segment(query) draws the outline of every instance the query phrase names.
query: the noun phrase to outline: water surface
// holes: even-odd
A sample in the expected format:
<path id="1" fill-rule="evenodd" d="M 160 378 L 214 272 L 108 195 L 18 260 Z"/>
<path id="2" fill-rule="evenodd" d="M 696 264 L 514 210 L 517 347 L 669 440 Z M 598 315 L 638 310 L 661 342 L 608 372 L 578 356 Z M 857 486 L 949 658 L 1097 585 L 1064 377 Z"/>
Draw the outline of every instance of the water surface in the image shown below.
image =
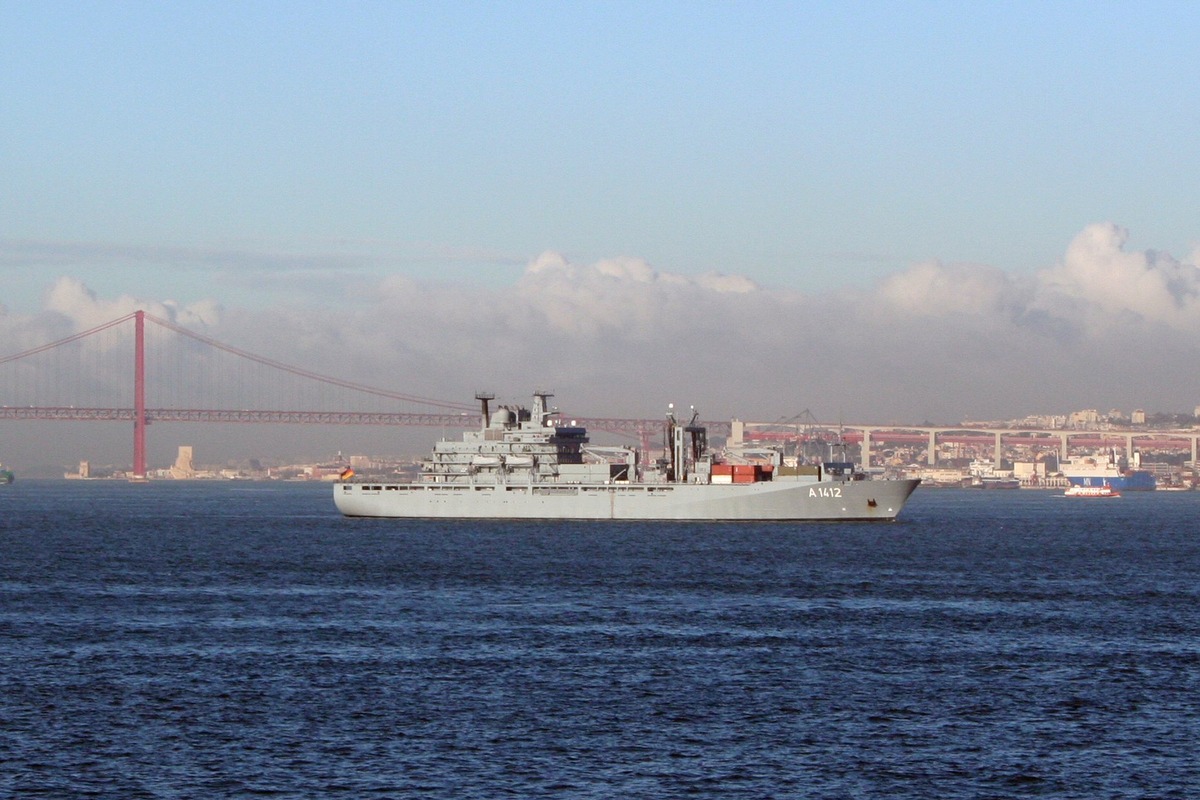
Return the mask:
<path id="1" fill-rule="evenodd" d="M 69 797 L 655 797 L 840 798 L 1195 797 L 1200 781 L 1194 750 L 1200 738 L 1200 493 L 1127 494 L 1119 500 L 1068 500 L 1052 493 L 919 490 L 896 524 L 486 523 L 342 519 L 333 508 L 329 487 L 304 484 L 17 482 L 0 495 L 0 793 Z"/>

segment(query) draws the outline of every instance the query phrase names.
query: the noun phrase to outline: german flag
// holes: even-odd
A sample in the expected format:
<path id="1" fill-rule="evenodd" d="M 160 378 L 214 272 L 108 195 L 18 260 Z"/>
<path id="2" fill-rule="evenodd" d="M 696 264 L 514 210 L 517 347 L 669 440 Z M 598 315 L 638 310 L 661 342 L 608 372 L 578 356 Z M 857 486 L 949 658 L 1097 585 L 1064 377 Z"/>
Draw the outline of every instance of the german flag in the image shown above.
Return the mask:
<path id="1" fill-rule="evenodd" d="M 346 467 L 340 474 L 340 480 L 348 480 L 354 476 L 355 472 L 351 467 Z"/>

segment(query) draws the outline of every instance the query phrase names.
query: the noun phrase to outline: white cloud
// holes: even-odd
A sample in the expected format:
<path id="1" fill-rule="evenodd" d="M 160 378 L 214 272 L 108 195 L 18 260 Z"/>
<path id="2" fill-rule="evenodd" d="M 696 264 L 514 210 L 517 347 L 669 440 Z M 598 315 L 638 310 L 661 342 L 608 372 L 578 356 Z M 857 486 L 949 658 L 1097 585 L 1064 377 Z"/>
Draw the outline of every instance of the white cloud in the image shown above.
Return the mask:
<path id="1" fill-rule="evenodd" d="M 1126 230 L 1112 223 L 1088 225 L 1068 246 L 1063 262 L 1039 274 L 1038 296 L 1032 306 L 1053 313 L 1076 316 L 1076 321 L 1095 334 L 1113 325 L 1145 324 L 1163 326 L 1181 332 L 1200 331 L 1200 271 L 1194 263 L 1181 263 L 1168 254 L 1153 251 L 1128 253 L 1124 248 L 1128 237 Z"/>
<path id="2" fill-rule="evenodd" d="M 160 301 L 148 301 L 125 295 L 112 300 L 100 299 L 95 292 L 76 279 L 62 276 L 49 289 L 44 300 L 45 310 L 58 313 L 70 320 L 78 330 L 86 330 L 106 323 L 140 309 L 164 319 L 185 326 L 199 326 L 208 327 L 218 325 L 220 317 L 220 306 L 211 299 L 185 305 L 170 300 Z"/>
<path id="3" fill-rule="evenodd" d="M 516 293 L 509 301 L 521 307 L 520 318 L 543 321 L 551 333 L 589 339 L 600 337 L 643 342 L 666 336 L 685 336 L 691 331 L 713 330 L 727 323 L 731 314 L 740 315 L 744 297 L 760 292 L 753 282 L 739 276 L 704 275 L 697 278 L 655 270 L 641 258 L 612 258 L 589 265 L 574 264 L 559 254 L 544 253 L 532 262 L 516 288 Z"/>
<path id="4" fill-rule="evenodd" d="M 689 275 L 660 271 L 642 259 L 621 256 L 586 265 L 549 251 L 532 260 L 518 282 L 498 288 L 428 283 L 397 276 L 377 282 L 369 301 L 339 312 L 281 307 L 260 311 L 220 308 L 213 300 L 184 306 L 169 301 L 145 302 L 127 295 L 102 299 L 77 279 L 61 278 L 46 295 L 45 313 L 34 319 L 0 314 L 0 328 L 26 337 L 60 338 L 67 319 L 72 332 L 102 324 L 139 307 L 237 347 L 324 374 L 422 396 L 468 402 L 476 389 L 491 389 L 510 401 L 522 401 L 535 386 L 556 389 L 560 405 L 581 416 L 654 416 L 667 401 L 697 405 L 704 415 L 783 418 L 809 408 L 819 419 L 910 421 L 1003 417 L 1087 407 L 1189 410 L 1200 398 L 1189 367 L 1200 354 L 1193 335 L 1200 327 L 1200 270 L 1163 252 L 1126 252 L 1126 232 L 1108 223 L 1089 226 L 1068 244 L 1061 262 L 1033 275 L 1012 275 L 984 265 L 925 262 L 888 277 L 869 290 L 816 296 L 760 287 L 740 275 Z"/>
<path id="5" fill-rule="evenodd" d="M 959 314 L 978 317 L 1009 314 L 1019 306 L 1027 290 L 1023 282 L 995 268 L 965 264 L 948 264 L 932 261 L 915 265 L 906 271 L 886 278 L 879 285 L 878 296 L 887 309 L 907 317 L 932 318 Z"/>

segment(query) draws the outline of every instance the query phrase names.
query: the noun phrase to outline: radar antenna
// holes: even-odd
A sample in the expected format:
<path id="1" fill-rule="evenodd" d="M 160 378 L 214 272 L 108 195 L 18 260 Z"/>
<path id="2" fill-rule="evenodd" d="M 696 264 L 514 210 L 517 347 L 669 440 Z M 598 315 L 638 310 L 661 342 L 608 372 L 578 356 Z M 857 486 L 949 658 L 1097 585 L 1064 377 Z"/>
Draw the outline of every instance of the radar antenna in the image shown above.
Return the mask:
<path id="1" fill-rule="evenodd" d="M 490 426 L 490 420 L 489 401 L 495 398 L 495 394 L 491 392 L 477 391 L 475 394 L 475 399 L 479 400 L 481 404 L 481 413 L 484 430 Z"/>

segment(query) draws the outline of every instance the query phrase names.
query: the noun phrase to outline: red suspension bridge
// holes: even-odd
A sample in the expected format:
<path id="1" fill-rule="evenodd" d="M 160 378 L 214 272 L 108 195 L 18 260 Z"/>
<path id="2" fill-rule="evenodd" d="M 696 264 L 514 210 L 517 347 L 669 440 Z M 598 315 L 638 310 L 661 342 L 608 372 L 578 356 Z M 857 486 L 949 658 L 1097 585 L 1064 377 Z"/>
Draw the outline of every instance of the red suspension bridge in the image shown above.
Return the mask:
<path id="1" fill-rule="evenodd" d="M 326 375 L 231 346 L 139 309 L 118 319 L 0 358 L 0 420 L 117 421 L 133 424 L 133 477 L 146 476 L 146 430 L 153 422 L 174 423 L 431 426 L 462 429 L 476 424 L 476 406 L 362 384 Z M 1050 447 L 1057 441 L 1066 454 L 1066 431 L 968 430 L 964 428 L 861 425 L 832 426 L 744 423 L 746 438 L 795 442 L 844 435 L 846 442 L 918 446 L 926 442 L 929 463 L 935 463 L 939 446 L 954 443 L 974 446 L 1028 444 L 1032 435 L 1041 435 Z M 1197 454 L 1197 432 L 1152 434 L 1142 431 L 1069 432 L 1073 446 L 1132 448 L 1141 443 Z M 572 417 L 588 428 L 640 439 L 645 448 L 661 430 L 661 420 Z M 733 433 L 733 422 L 704 422 L 715 437 Z"/>
<path id="2" fill-rule="evenodd" d="M 140 309 L 119 318 L 0 359 L 0 420 L 117 421 L 133 424 L 133 478 L 146 477 L 146 429 L 154 422 L 249 424 L 368 425 L 464 427 L 475 424 L 475 406 L 430 398 L 328 376 L 228 345 Z M 601 430 L 645 437 L 650 426 L 657 432 L 659 423 L 633 419 L 594 419 L 579 421 Z"/>

